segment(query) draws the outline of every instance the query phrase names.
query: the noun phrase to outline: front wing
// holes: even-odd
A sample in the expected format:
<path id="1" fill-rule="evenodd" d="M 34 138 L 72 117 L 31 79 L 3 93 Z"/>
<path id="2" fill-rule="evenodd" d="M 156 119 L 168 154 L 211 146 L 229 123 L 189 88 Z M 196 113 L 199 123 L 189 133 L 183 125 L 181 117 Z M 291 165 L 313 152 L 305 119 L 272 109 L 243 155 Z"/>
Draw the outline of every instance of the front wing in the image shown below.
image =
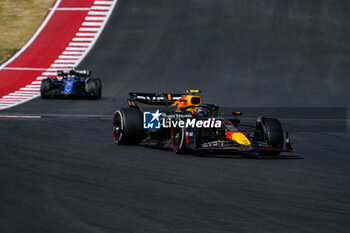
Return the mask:
<path id="1" fill-rule="evenodd" d="M 190 149 L 196 151 L 213 151 L 218 150 L 216 151 L 225 150 L 229 151 L 246 152 L 260 152 L 267 151 L 288 152 L 292 152 L 293 150 L 290 144 L 290 143 L 285 144 L 282 148 L 275 148 L 266 144 L 265 142 L 259 141 L 253 141 L 251 145 L 240 145 L 232 141 L 228 140 L 218 140 L 207 142 L 202 143 L 198 146 L 199 145 L 196 146 L 194 142 L 187 140 L 185 145 L 185 148 Z"/>

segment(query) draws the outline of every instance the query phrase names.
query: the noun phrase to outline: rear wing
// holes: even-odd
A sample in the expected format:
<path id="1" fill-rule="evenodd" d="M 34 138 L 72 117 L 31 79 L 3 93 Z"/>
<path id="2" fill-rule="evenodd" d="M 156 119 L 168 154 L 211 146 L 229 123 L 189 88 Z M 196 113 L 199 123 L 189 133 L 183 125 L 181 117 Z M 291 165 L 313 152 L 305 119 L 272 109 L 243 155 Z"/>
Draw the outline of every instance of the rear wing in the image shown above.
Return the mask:
<path id="1" fill-rule="evenodd" d="M 73 69 L 69 70 L 57 70 L 57 75 L 61 77 L 64 77 L 70 75 L 74 75 L 78 77 L 90 77 L 92 72 L 89 70 L 78 70 Z"/>
<path id="2" fill-rule="evenodd" d="M 156 105 L 167 106 L 172 104 L 182 97 L 186 95 L 187 94 L 169 93 L 164 93 L 160 94 L 156 93 L 129 93 L 130 99 L 128 99 L 128 103 L 130 107 L 137 107 L 137 102 L 150 105 Z"/>

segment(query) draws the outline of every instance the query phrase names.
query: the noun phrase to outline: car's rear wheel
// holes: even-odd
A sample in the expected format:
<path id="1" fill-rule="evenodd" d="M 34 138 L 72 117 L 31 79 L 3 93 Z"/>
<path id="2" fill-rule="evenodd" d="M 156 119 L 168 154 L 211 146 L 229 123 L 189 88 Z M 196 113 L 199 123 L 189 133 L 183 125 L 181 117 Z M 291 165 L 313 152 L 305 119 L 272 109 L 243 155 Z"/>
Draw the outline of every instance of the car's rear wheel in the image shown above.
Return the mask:
<path id="1" fill-rule="evenodd" d="M 262 118 L 258 124 L 257 123 L 257 128 L 255 137 L 263 139 L 268 145 L 272 147 L 272 150 L 265 150 L 260 152 L 260 155 L 265 156 L 277 156 L 282 152 L 273 150 L 274 149 L 283 149 L 284 139 L 283 129 L 281 124 L 280 121 L 274 118 Z"/>
<path id="2" fill-rule="evenodd" d="M 41 85 L 41 98 L 47 98 L 50 96 L 46 93 L 49 92 L 51 89 L 52 91 L 53 86 L 53 82 L 51 78 L 45 78 L 47 79 L 43 79 Z"/>
<path id="3" fill-rule="evenodd" d="M 113 122 L 113 136 L 115 143 L 120 144 L 139 144 L 143 137 L 143 128 L 142 121 L 143 123 L 142 114 L 139 109 L 129 108 L 123 108 L 116 111 L 114 115 Z"/>
<path id="4" fill-rule="evenodd" d="M 85 84 L 85 91 L 91 99 L 96 99 L 100 97 L 101 95 L 101 83 L 95 79 L 88 79 Z"/>
<path id="5" fill-rule="evenodd" d="M 102 83 L 100 79 L 98 78 L 94 79 L 96 80 L 98 95 L 97 94 L 98 98 L 101 98 L 102 92 Z"/>

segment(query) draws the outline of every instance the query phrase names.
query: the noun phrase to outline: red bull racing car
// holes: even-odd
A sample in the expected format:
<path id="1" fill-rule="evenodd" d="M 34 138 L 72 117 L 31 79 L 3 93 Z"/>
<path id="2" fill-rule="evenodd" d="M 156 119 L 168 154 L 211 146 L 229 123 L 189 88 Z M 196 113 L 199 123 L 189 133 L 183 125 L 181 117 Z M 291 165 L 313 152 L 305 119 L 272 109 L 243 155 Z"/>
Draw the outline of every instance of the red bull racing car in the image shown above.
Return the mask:
<path id="1" fill-rule="evenodd" d="M 241 114 L 240 112 L 233 112 L 231 117 L 226 118 L 219 115 L 219 107 L 213 104 L 203 104 L 198 90 L 190 90 L 183 94 L 165 93 L 167 94 L 146 93 L 129 93 L 128 108 L 121 108 L 115 112 L 113 120 L 113 137 L 116 144 L 136 144 L 166 148 L 170 148 L 179 153 L 211 151 L 256 152 L 263 156 L 277 156 L 282 152 L 293 152 L 292 146 L 289 138 L 288 133 L 284 134 L 281 123 L 277 119 L 266 116 L 260 116 L 256 121 L 254 125 L 243 125 L 238 118 Z M 150 111 L 146 110 L 141 105 L 157 106 L 157 110 Z"/>

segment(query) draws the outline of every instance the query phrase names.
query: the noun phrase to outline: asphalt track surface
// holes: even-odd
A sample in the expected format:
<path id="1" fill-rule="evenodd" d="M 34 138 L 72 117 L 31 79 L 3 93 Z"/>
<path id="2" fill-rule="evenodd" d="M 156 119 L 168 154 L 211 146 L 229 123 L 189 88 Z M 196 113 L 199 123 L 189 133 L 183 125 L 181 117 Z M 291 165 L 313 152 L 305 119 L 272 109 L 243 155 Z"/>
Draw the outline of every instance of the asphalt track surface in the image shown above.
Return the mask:
<path id="1" fill-rule="evenodd" d="M 349 107 L 350 39 L 350 2 L 346 0 L 275 1 L 267 0 L 179 0 L 175 1 L 153 0 L 120 0 L 100 40 L 80 67 L 90 69 L 103 80 L 103 98 L 97 101 L 79 100 L 35 100 L 8 110 L 1 111 L 1 115 L 34 115 L 47 117 L 36 119 L 0 119 L 0 223 L 0 232 L 348 232 L 350 227 L 349 132 L 294 132 L 289 128 L 296 152 L 291 155 L 286 154 L 277 159 L 265 159 L 249 156 L 208 155 L 204 157 L 177 155 L 170 151 L 131 146 L 118 146 L 113 144 L 111 132 L 111 120 L 114 110 L 126 105 L 127 91 L 161 92 L 180 91 L 189 88 L 202 88 L 205 100 L 224 106 L 251 107 Z"/>

